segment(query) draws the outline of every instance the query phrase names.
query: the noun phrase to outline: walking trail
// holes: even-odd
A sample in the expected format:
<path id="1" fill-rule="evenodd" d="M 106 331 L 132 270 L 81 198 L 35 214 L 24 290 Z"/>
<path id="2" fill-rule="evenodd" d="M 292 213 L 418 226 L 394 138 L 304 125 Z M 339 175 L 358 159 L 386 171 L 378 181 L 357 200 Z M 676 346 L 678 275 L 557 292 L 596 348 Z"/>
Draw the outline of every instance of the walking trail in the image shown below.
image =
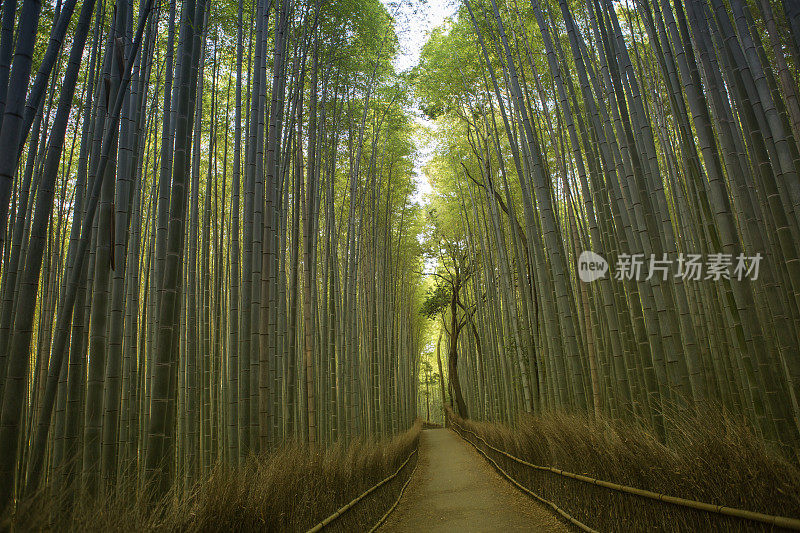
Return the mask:
<path id="1" fill-rule="evenodd" d="M 445 429 L 435 429 L 422 431 L 419 447 L 419 465 L 397 507 L 381 529 L 381 533 L 402 532 L 456 531 L 460 532 L 569 531 L 567 527 L 555 517 L 552 511 L 522 493 L 496 472 L 479 454 L 452 431 Z"/>

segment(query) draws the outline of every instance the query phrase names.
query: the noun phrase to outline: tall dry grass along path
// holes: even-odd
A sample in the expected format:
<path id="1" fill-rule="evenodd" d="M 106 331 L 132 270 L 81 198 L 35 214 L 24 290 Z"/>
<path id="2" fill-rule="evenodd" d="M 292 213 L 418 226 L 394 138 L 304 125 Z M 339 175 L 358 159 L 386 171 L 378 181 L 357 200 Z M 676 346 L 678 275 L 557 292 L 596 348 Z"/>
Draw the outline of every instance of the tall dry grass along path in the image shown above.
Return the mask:
<path id="1" fill-rule="evenodd" d="M 550 510 L 527 497 L 498 475 L 470 446 L 448 429 L 431 429 L 422 431 L 419 452 L 419 465 L 407 489 L 398 506 L 381 529 L 381 533 L 390 532 L 449 531 L 467 532 L 554 531 L 568 531 L 567 527 L 555 517 Z"/>

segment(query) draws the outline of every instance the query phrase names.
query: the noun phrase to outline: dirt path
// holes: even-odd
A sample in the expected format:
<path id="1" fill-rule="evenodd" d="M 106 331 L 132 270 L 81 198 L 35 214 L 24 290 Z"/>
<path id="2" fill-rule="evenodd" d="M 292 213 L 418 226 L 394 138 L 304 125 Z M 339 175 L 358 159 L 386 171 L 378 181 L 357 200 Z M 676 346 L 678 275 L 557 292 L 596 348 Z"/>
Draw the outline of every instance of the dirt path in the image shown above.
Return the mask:
<path id="1" fill-rule="evenodd" d="M 390 532 L 402 532 L 455 531 L 459 532 L 570 531 L 567 527 L 555 517 L 551 511 L 520 492 L 501 476 L 471 447 L 449 429 L 423 430 L 421 437 L 419 464 L 413 478 L 398 506 L 381 529 L 381 533 Z"/>

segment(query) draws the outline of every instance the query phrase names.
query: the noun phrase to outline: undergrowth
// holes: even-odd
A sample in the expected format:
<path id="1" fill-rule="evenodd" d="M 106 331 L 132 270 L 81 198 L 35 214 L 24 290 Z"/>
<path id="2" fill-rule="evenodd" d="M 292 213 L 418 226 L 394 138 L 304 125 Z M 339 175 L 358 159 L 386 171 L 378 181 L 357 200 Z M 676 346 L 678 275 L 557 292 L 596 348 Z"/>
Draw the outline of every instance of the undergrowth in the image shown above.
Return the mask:
<path id="1" fill-rule="evenodd" d="M 743 421 L 719 410 L 711 409 L 694 414 L 673 415 L 668 443 L 662 443 L 647 429 L 603 418 L 595 419 L 579 414 L 549 413 L 536 416 L 522 415 L 514 426 L 458 419 L 450 412 L 457 422 L 481 436 L 492 445 L 528 462 L 668 495 L 779 516 L 800 517 L 800 469 L 796 463 L 758 438 Z M 486 448 L 479 445 L 513 477 L 537 494 L 553 502 L 577 519 L 600 531 L 705 531 L 774 530 L 745 520 L 727 518 L 619 492 L 560 476 L 551 472 L 533 470 Z M 466 432 L 465 437 L 476 440 Z"/>
<path id="2" fill-rule="evenodd" d="M 239 468 L 219 467 L 187 491 L 175 491 L 156 502 L 150 502 L 133 483 L 120 482 L 114 490 L 94 499 L 81 498 L 74 505 L 64 500 L 70 493 L 47 488 L 20 503 L 15 513 L 0 520 L 0 530 L 115 531 L 306 531 L 372 486 L 395 472 L 417 445 L 421 425 L 418 421 L 409 431 L 395 437 L 377 441 L 357 441 L 346 446 L 338 444 L 325 448 L 290 443 L 267 455 L 249 460 Z M 415 455 L 398 476 L 372 493 L 328 527 L 325 531 L 356 531 L 369 529 L 393 503 L 402 485 L 410 474 L 417 459 Z"/>

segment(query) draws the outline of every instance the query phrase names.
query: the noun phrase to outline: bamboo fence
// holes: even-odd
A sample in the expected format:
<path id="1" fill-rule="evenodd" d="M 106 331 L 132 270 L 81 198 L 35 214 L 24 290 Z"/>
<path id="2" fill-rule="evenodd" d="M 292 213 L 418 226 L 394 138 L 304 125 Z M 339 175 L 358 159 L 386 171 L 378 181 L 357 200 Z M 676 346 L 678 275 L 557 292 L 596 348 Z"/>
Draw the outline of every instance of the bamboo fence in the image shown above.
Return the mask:
<path id="1" fill-rule="evenodd" d="M 562 516 L 566 515 L 554 505 L 534 494 L 508 475 L 490 458 L 472 442 L 463 435 L 461 431 L 471 434 L 485 446 L 495 452 L 500 454 L 517 463 L 536 470 L 552 472 L 557 475 L 608 489 L 678 506 L 739 519 L 753 521 L 772 526 L 791 530 L 800 531 L 800 519 L 790 517 L 770 515 L 762 513 L 713 504 L 677 497 L 598 479 L 587 476 L 566 471 L 553 467 L 537 465 L 527 462 L 491 445 L 481 436 L 459 424 L 450 417 L 450 424 L 455 428 L 459 428 L 456 433 L 479 450 L 508 478 L 527 493 L 556 509 Z M 577 522 L 568 515 L 564 517 L 587 532 L 592 530 Z"/>

